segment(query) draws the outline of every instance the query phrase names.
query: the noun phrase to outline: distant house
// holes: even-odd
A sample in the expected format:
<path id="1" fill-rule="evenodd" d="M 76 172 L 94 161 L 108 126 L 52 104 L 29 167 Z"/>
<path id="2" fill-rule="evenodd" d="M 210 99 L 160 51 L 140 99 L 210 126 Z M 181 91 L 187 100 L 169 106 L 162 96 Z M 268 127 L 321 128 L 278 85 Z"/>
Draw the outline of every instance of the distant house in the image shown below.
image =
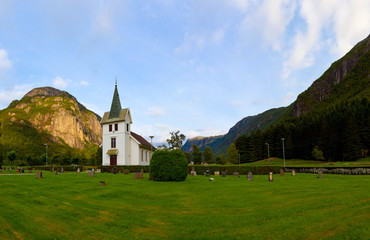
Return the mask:
<path id="1" fill-rule="evenodd" d="M 122 109 L 118 92 L 117 85 L 116 83 L 110 112 L 105 112 L 101 121 L 102 127 L 102 165 L 149 165 L 152 153 L 155 149 L 152 145 L 141 136 L 131 131 L 132 118 L 129 108 Z"/>

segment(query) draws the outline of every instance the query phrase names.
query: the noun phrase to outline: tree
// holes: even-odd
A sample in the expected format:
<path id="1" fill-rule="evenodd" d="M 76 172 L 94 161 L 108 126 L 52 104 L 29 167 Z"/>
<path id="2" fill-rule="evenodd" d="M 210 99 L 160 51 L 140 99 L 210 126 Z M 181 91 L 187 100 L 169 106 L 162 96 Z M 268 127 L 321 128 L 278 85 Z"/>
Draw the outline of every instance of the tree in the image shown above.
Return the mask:
<path id="1" fill-rule="evenodd" d="M 210 146 L 207 146 L 204 150 L 203 154 L 204 158 L 204 162 L 209 164 L 213 162 L 213 155 L 212 150 Z"/>
<path id="2" fill-rule="evenodd" d="M 227 152 L 227 159 L 230 163 L 234 164 L 238 164 L 239 162 L 239 154 L 234 143 L 232 143 L 229 148 Z"/>
<path id="3" fill-rule="evenodd" d="M 184 154 L 186 158 L 188 161 L 188 163 L 190 163 L 192 159 L 191 160 L 192 156 L 190 152 L 184 152 Z"/>
<path id="4" fill-rule="evenodd" d="M 169 146 L 169 148 L 170 150 L 175 149 L 181 149 L 181 148 L 186 137 L 184 134 L 180 134 L 180 131 L 176 131 L 178 132 L 170 132 L 171 138 L 166 140 Z"/>
<path id="5" fill-rule="evenodd" d="M 193 144 L 192 146 L 193 152 L 192 150 L 192 155 L 194 164 L 201 164 L 202 160 L 202 153 L 198 147 L 196 146 L 198 145 Z"/>
<path id="6" fill-rule="evenodd" d="M 313 150 L 312 149 L 312 153 L 313 159 L 314 157 L 317 161 L 324 160 L 323 153 L 318 147 L 319 146 L 315 146 Z"/>
<path id="7" fill-rule="evenodd" d="M 150 162 L 150 168 L 152 179 L 155 181 L 184 181 L 188 174 L 188 164 L 183 152 L 179 148 L 171 151 L 167 150 L 159 150 L 155 151 Z"/>
<path id="8" fill-rule="evenodd" d="M 226 159 L 221 155 L 217 155 L 216 158 L 216 164 L 222 164 L 222 165 L 226 164 Z"/>
<path id="9" fill-rule="evenodd" d="M 16 152 L 13 150 L 7 153 L 7 158 L 10 162 L 12 167 L 12 162 L 16 159 L 17 155 L 16 157 Z"/>

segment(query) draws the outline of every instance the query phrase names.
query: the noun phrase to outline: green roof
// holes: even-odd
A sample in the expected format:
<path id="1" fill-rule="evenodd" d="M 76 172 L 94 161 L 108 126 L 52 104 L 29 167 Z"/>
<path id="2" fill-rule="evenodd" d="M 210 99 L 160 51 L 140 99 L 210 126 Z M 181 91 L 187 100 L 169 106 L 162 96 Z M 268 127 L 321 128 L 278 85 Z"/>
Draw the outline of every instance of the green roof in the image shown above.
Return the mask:
<path id="1" fill-rule="evenodd" d="M 121 105 L 119 96 L 118 92 L 117 85 L 115 85 L 115 89 L 114 94 L 110 111 L 108 120 L 109 119 L 118 118 L 120 117 Z"/>
<path id="2" fill-rule="evenodd" d="M 125 121 L 127 116 L 128 118 L 129 123 L 132 123 L 131 118 L 131 116 L 129 112 L 129 108 L 120 110 L 119 115 L 117 118 L 109 118 L 110 116 L 110 112 L 108 112 L 104 113 L 103 117 L 101 121 L 101 124 L 103 124 L 117 122 Z"/>

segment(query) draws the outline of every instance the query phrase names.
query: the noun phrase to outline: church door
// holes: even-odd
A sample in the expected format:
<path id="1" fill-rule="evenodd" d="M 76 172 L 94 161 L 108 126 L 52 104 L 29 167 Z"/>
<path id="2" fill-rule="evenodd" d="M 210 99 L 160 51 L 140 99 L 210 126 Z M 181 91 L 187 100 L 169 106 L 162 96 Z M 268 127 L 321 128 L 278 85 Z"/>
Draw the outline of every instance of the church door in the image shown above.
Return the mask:
<path id="1" fill-rule="evenodd" d="M 117 165 L 117 155 L 111 155 L 110 158 L 110 165 Z"/>

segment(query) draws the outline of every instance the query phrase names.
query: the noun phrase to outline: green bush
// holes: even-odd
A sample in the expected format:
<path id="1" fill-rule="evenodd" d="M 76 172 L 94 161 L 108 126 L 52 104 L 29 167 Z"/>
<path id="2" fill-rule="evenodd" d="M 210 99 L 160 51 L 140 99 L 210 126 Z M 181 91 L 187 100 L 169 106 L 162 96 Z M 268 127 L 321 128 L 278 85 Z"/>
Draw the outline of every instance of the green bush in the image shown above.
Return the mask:
<path id="1" fill-rule="evenodd" d="M 150 162 L 150 166 L 151 176 L 154 181 L 184 181 L 187 176 L 187 166 L 188 168 L 187 160 L 183 152 L 177 149 L 178 150 L 161 150 L 155 151 Z"/>

